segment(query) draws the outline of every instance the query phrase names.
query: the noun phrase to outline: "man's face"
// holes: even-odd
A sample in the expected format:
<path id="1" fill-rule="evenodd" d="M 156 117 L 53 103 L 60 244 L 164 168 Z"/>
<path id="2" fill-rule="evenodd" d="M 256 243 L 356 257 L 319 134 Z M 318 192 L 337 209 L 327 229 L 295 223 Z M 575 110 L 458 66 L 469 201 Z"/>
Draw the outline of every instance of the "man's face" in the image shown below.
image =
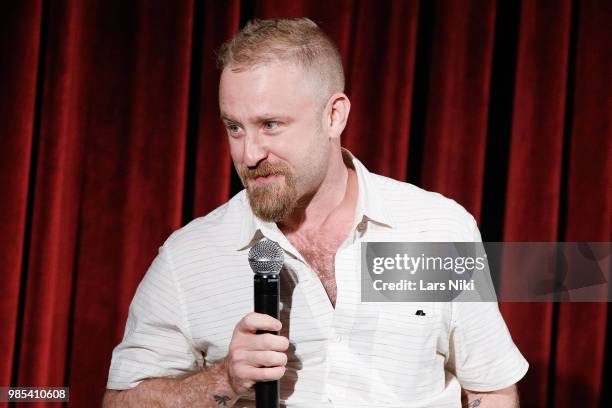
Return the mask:
<path id="1" fill-rule="evenodd" d="M 227 68 L 222 72 L 220 86 L 220 112 L 227 130 L 232 159 L 241 180 L 247 191 L 251 207 L 257 216 L 267 221 L 281 221 L 291 214 L 302 199 L 314 194 L 325 176 L 329 162 L 330 142 L 322 130 L 324 102 L 317 87 L 317 81 L 302 68 L 289 63 L 271 62 L 237 72 Z"/>

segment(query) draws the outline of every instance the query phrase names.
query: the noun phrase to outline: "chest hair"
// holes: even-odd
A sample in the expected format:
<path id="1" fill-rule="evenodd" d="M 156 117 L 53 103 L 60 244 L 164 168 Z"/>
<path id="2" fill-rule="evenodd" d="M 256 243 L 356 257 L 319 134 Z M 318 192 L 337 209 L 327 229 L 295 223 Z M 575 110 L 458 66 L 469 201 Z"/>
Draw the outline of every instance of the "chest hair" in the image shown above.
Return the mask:
<path id="1" fill-rule="evenodd" d="M 333 306 L 335 306 L 337 292 L 335 274 L 335 267 L 334 265 L 336 252 L 341 243 L 341 237 L 327 237 L 323 234 L 317 234 L 308 233 L 298 236 L 292 236 L 289 239 L 292 244 L 300 253 L 319 278 Z"/>

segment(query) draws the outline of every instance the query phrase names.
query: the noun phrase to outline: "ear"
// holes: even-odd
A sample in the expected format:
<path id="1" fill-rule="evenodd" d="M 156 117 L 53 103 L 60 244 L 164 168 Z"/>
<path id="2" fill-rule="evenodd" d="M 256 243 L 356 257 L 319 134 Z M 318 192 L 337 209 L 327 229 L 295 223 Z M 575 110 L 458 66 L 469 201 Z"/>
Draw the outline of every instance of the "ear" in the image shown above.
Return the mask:
<path id="1" fill-rule="evenodd" d="M 349 116 L 350 108 L 350 99 L 343 93 L 336 93 L 331 96 L 325 110 L 324 126 L 328 134 L 330 140 L 335 138 L 339 139 L 346 125 Z"/>

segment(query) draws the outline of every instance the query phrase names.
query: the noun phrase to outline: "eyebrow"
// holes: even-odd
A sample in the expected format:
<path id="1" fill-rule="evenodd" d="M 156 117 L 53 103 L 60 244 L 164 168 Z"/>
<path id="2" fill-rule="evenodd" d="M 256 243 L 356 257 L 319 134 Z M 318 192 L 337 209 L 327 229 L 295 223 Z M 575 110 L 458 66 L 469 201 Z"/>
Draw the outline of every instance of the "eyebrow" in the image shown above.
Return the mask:
<path id="1" fill-rule="evenodd" d="M 263 113 L 252 118 L 255 123 L 259 123 L 267 121 L 278 120 L 282 120 L 287 121 L 291 118 L 287 115 L 281 114 Z M 227 122 L 240 123 L 240 122 L 230 117 L 226 114 L 222 113 L 221 115 L 221 119 Z"/>
<path id="2" fill-rule="evenodd" d="M 233 122 L 237 122 L 237 121 L 233 119 L 227 114 L 223 112 L 220 112 L 220 119 L 226 121 Z"/>
<path id="3" fill-rule="evenodd" d="M 235 123 L 239 123 L 236 120 L 232 119 L 229 117 L 222 114 L 220 117 L 221 120 L 225 122 Z"/>

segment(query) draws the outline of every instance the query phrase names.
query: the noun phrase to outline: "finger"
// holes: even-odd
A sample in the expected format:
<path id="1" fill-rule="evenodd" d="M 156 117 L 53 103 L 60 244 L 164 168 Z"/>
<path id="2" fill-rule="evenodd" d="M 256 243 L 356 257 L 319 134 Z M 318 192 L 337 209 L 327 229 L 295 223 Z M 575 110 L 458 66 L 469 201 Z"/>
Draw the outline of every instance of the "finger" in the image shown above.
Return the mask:
<path id="1" fill-rule="evenodd" d="M 263 381 L 270 381 L 279 380 L 285 373 L 286 369 L 283 365 L 278 367 L 266 367 L 258 368 L 252 367 L 244 371 L 247 371 L 248 378 L 254 381 L 260 382 Z"/>
<path id="2" fill-rule="evenodd" d="M 285 366 L 287 362 L 287 356 L 285 353 L 273 351 L 257 351 L 253 352 L 250 352 L 248 358 L 247 358 L 250 365 L 256 367 L 270 367 Z"/>
<path id="3" fill-rule="evenodd" d="M 287 350 L 289 346 L 289 341 L 286 337 L 272 334 L 268 333 L 253 335 L 253 341 L 251 345 L 251 350 L 272 351 L 283 352 Z"/>
<path id="4" fill-rule="evenodd" d="M 278 320 L 266 314 L 252 312 L 243 317 L 238 324 L 237 327 L 240 331 L 244 331 L 254 333 L 258 330 L 276 331 L 280 331 L 282 327 L 282 323 Z"/>

